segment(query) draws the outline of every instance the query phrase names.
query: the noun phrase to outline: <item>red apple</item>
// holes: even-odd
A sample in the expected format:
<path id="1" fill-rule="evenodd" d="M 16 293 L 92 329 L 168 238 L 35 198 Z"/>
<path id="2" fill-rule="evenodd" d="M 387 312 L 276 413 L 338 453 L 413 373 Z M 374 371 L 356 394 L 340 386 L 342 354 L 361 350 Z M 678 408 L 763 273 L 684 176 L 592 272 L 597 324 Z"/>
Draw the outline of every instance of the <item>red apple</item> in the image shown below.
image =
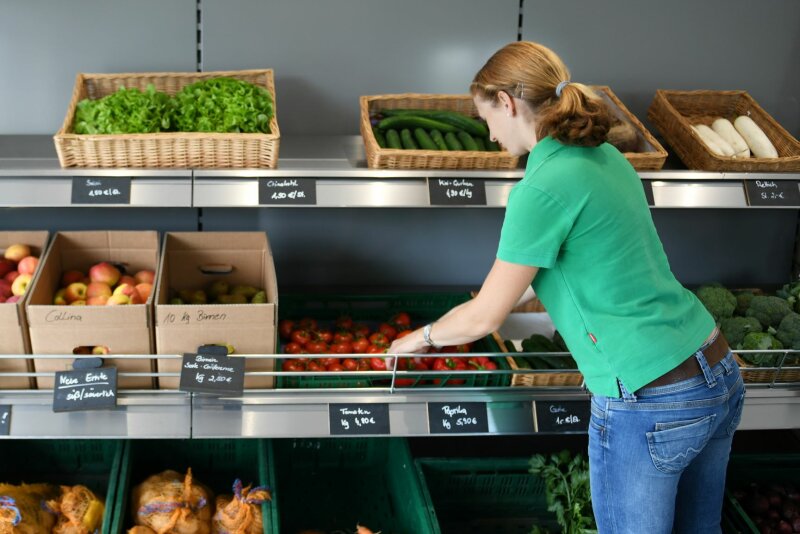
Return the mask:
<path id="1" fill-rule="evenodd" d="M 134 285 L 126 284 L 121 284 L 116 287 L 113 291 L 113 295 L 123 295 L 131 297 L 135 290 Z"/>
<path id="2" fill-rule="evenodd" d="M 144 301 L 146 302 L 149 298 L 152 292 L 152 284 L 148 283 L 140 283 L 135 286 L 136 290 Z"/>
<path id="3" fill-rule="evenodd" d="M 69 303 L 69 305 L 74 306 L 86 306 L 87 304 L 86 300 L 82 299 L 78 299 L 80 300 L 76 300 Z"/>
<path id="4" fill-rule="evenodd" d="M 66 287 L 73 283 L 78 282 L 82 282 L 85 276 L 81 271 L 75 270 L 70 270 L 63 273 L 61 280 L 61 286 Z"/>
<path id="5" fill-rule="evenodd" d="M 13 295 L 6 300 L 6 303 L 15 303 L 19 301 L 22 297 L 21 295 Z"/>
<path id="6" fill-rule="evenodd" d="M 134 277 L 129 275 L 122 275 L 118 281 L 118 285 L 122 285 L 125 284 L 132 286 L 133 288 L 137 283 Z"/>
<path id="7" fill-rule="evenodd" d="M 138 291 L 134 288 L 133 292 L 130 296 L 130 304 L 143 304 L 146 302 L 145 300 Z"/>
<path id="8" fill-rule="evenodd" d="M 34 274 L 39 261 L 38 257 L 31 256 L 27 256 L 21 260 L 18 264 L 17 269 L 21 274 Z"/>
<path id="9" fill-rule="evenodd" d="M 88 284 L 86 294 L 87 298 L 97 297 L 102 296 L 109 297 L 113 294 L 111 288 L 108 284 L 101 282 L 92 282 Z"/>
<path id="10" fill-rule="evenodd" d="M 142 270 L 135 273 L 134 277 L 137 283 L 137 284 L 142 283 L 154 284 L 155 280 L 155 275 L 154 271 L 150 270 Z"/>
<path id="11" fill-rule="evenodd" d="M 20 274 L 14 281 L 11 286 L 13 295 L 20 296 L 24 295 L 33 277 L 29 274 Z"/>
<path id="12" fill-rule="evenodd" d="M 89 271 L 89 276 L 92 282 L 102 282 L 106 283 L 110 286 L 114 286 L 120 278 L 121 274 L 119 270 L 108 262 L 101 262 L 91 267 Z"/>
<path id="13" fill-rule="evenodd" d="M 0 279 L 0 297 L 6 298 L 10 297 L 13 293 L 11 287 L 12 284 L 4 280 Z"/>
<path id="14" fill-rule="evenodd" d="M 96 296 L 87 298 L 86 304 L 91 306 L 96 305 L 106 305 L 110 296 L 102 295 L 100 296 Z"/>
<path id="15" fill-rule="evenodd" d="M 24 244 L 13 244 L 6 248 L 4 255 L 5 258 L 13 261 L 18 262 L 24 258 L 31 255 L 31 251 L 29 246 Z"/>
<path id="16" fill-rule="evenodd" d="M 16 266 L 14 262 L 10 260 L 4 258 L 0 258 L 0 278 L 5 277 L 7 273 L 16 270 Z"/>
<path id="17" fill-rule="evenodd" d="M 105 355 L 110 354 L 110 351 L 108 347 L 104 346 L 94 346 L 92 350 L 92 354 L 97 355 Z"/>
<path id="18" fill-rule="evenodd" d="M 126 305 L 130 303 L 130 300 L 128 296 L 121 294 L 115 294 L 108 298 L 107 305 Z"/>
<path id="19" fill-rule="evenodd" d="M 13 282 L 20 273 L 18 271 L 14 270 L 14 271 L 9 272 L 2 278 L 6 281 L 10 283 L 14 283 Z"/>
<path id="20" fill-rule="evenodd" d="M 66 291 L 66 287 L 58 290 L 54 296 L 53 304 L 57 305 L 67 305 L 68 303 L 65 296 Z"/>
<path id="21" fill-rule="evenodd" d="M 85 300 L 87 295 L 87 285 L 80 282 L 76 282 L 67 286 L 64 296 L 67 302 L 71 303 L 78 300 Z"/>
<path id="22" fill-rule="evenodd" d="M 7 298 L 8 297 L 6 297 L 2 295 L 0 295 L 0 303 L 5 303 Z"/>

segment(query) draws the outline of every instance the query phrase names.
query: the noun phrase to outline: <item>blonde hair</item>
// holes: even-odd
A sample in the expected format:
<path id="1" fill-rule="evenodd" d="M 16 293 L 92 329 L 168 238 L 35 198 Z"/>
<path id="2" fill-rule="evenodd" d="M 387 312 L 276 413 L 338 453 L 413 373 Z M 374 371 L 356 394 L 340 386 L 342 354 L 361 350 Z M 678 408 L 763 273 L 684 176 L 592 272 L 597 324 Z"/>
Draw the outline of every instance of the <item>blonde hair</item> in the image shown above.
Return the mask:
<path id="1" fill-rule="evenodd" d="M 528 41 L 510 43 L 496 52 L 476 74 L 470 88 L 471 93 L 492 102 L 495 106 L 499 101 L 498 94 L 502 91 L 526 103 L 533 113 L 537 122 L 537 135 L 540 139 L 549 135 L 565 144 L 583 146 L 597 146 L 606 141 L 611 119 L 608 109 L 603 100 L 587 86 L 570 81 L 570 73 L 562 61 L 553 51 L 542 45 Z M 569 82 L 561 86 L 560 96 L 555 93 L 561 82 Z"/>

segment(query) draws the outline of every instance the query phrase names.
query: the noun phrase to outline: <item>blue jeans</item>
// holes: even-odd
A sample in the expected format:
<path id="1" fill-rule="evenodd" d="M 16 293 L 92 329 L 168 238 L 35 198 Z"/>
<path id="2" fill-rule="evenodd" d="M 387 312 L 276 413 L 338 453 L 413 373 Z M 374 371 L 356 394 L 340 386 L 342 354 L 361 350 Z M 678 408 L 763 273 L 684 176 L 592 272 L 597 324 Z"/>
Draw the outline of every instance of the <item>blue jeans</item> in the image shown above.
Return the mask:
<path id="1" fill-rule="evenodd" d="M 731 353 L 710 369 L 701 351 L 695 354 L 704 373 L 673 384 L 639 390 L 632 395 L 621 385 L 622 399 L 593 395 L 589 431 L 589 449 L 591 492 L 594 512 L 600 534 L 661 534 L 680 533 L 714 534 L 721 532 L 720 524 L 727 464 L 733 435 L 740 421 L 744 400 L 745 390 L 738 368 Z"/>

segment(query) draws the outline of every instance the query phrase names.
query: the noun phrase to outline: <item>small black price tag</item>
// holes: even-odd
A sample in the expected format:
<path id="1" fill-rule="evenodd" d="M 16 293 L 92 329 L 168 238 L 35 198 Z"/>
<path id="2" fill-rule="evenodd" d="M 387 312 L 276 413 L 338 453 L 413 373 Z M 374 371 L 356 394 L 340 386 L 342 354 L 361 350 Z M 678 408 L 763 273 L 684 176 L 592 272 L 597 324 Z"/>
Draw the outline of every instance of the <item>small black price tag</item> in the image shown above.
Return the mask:
<path id="1" fill-rule="evenodd" d="M 646 197 L 648 205 L 651 206 L 655 206 L 653 191 L 652 180 L 642 180 L 642 183 Z"/>
<path id="2" fill-rule="evenodd" d="M 487 407 L 485 402 L 457 402 L 447 403 L 429 402 L 428 407 L 429 433 L 434 434 L 488 433 L 488 422 Z"/>
<path id="3" fill-rule="evenodd" d="M 198 349 L 198 353 L 188 353 L 183 355 L 179 387 L 182 391 L 230 396 L 239 396 L 243 394 L 244 383 L 245 359 L 240 357 L 228 357 L 226 347 L 212 346 L 203 346 Z"/>
<path id="4" fill-rule="evenodd" d="M 72 189 L 71 204 L 101 204 L 130 205 L 131 183 L 131 177 L 84 177 L 72 177 Z"/>
<path id="5" fill-rule="evenodd" d="M 314 178 L 259 178 L 259 205 L 316 205 L 316 190 L 317 180 Z"/>
<path id="6" fill-rule="evenodd" d="M 56 372 L 53 402 L 53 412 L 59 412 L 110 409 L 116 408 L 117 403 L 117 369 L 113 367 L 104 367 L 106 368 L 85 369 L 61 372 Z"/>
<path id="7" fill-rule="evenodd" d="M 11 405 L 0 405 L 0 435 L 4 435 L 6 436 L 10 435 L 11 415 Z"/>
<path id="8" fill-rule="evenodd" d="M 590 401 L 534 401 L 534 409 L 535 427 L 537 432 L 563 433 L 568 432 L 586 432 L 588 428 L 590 415 Z"/>
<path id="9" fill-rule="evenodd" d="M 745 185 L 750 206 L 800 206 L 800 186 L 798 181 L 794 180 L 745 180 Z"/>
<path id="10" fill-rule="evenodd" d="M 487 202 L 486 198 L 485 179 L 438 178 L 428 178 L 430 201 L 431 205 L 459 206 L 470 205 L 481 205 L 485 206 Z"/>
<path id="11" fill-rule="evenodd" d="M 388 403 L 362 403 L 360 404 L 329 404 L 330 435 L 386 435 L 390 433 L 389 414 Z"/>

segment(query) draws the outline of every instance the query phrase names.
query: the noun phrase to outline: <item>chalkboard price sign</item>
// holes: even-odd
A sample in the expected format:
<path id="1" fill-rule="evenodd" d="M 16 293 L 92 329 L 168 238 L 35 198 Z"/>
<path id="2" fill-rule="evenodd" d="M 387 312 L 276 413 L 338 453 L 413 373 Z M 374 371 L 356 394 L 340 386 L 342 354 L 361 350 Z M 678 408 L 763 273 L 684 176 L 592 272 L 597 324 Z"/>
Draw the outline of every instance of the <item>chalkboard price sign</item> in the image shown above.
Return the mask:
<path id="1" fill-rule="evenodd" d="M 198 354 L 188 353 L 183 355 L 180 379 L 179 389 L 183 391 L 230 396 L 239 396 L 243 393 L 244 385 L 245 359 L 240 357 L 229 357 L 226 347 L 212 346 L 203 346 L 198 349 Z"/>
<path id="2" fill-rule="evenodd" d="M 459 206 L 474 205 L 487 205 L 485 183 L 484 179 L 435 178 L 434 178 L 428 178 L 430 201 L 431 205 Z"/>
<path id="3" fill-rule="evenodd" d="M 534 412 L 536 432 L 543 432 L 562 433 L 569 432 L 587 432 L 590 415 L 590 401 L 534 401 Z"/>
<path id="4" fill-rule="evenodd" d="M 745 183 L 750 206 L 800 206 L 800 182 L 793 180 L 746 180 Z"/>
<path id="5" fill-rule="evenodd" d="M 131 177 L 73 177 L 72 182 L 72 189 L 71 202 L 73 205 L 78 204 L 119 204 L 126 205 L 130 204 L 131 184 Z"/>
<path id="6" fill-rule="evenodd" d="M 85 369 L 61 372 L 56 372 L 53 393 L 53 412 L 59 412 L 110 409 L 115 408 L 117 403 L 117 369 L 113 367 Z"/>
<path id="7" fill-rule="evenodd" d="M 259 178 L 259 205 L 266 205 L 275 204 L 280 205 L 316 205 L 316 190 L 317 180 L 314 178 Z"/>
<path id="8" fill-rule="evenodd" d="M 10 434 L 11 414 L 11 405 L 0 405 L 0 435 L 4 435 L 6 436 Z"/>
<path id="9" fill-rule="evenodd" d="M 329 419 L 331 435 L 384 435 L 390 433 L 388 404 L 382 403 L 342 404 L 329 404 Z"/>
<path id="10" fill-rule="evenodd" d="M 486 402 L 467 402 L 439 403 L 429 402 L 428 408 L 429 432 L 434 434 L 488 433 L 488 419 Z"/>

